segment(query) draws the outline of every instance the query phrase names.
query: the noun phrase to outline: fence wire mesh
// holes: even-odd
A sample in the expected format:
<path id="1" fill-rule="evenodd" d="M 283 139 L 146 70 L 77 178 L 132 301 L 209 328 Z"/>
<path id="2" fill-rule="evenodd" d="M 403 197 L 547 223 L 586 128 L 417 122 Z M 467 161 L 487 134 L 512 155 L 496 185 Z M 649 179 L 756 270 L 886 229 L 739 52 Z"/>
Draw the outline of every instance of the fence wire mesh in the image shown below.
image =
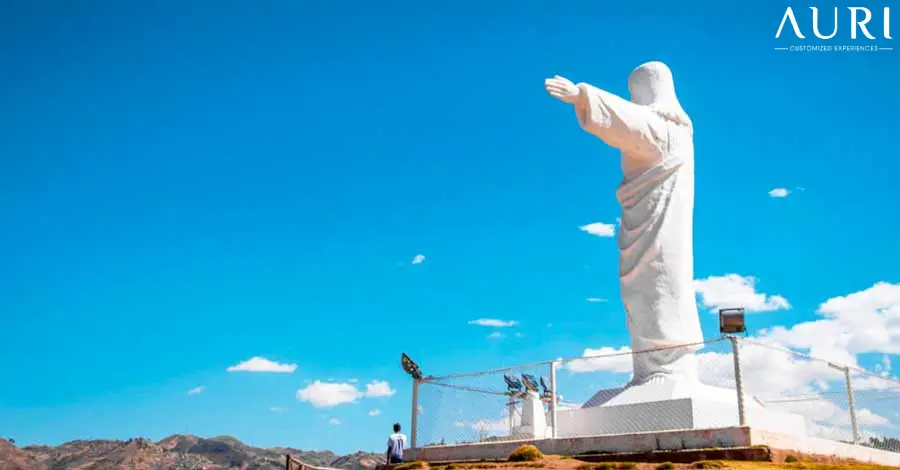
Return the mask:
<path id="1" fill-rule="evenodd" d="M 893 452 L 900 452 L 900 382 L 888 376 L 888 372 L 884 371 L 878 374 L 856 370 L 851 376 L 851 382 L 853 387 L 855 415 L 859 431 L 859 443 L 863 445 Z"/>
<path id="2" fill-rule="evenodd" d="M 754 411 L 761 413 L 759 405 L 765 409 L 802 418 L 807 435 L 852 443 L 854 439 L 845 371 L 843 367 L 762 341 L 744 340 L 740 342 L 740 354 L 744 379 L 744 389 L 748 404 L 748 413 L 752 421 Z"/>
<path id="3" fill-rule="evenodd" d="M 504 376 L 516 379 L 523 387 L 522 376 L 534 377 L 541 392 L 541 376 L 549 389 L 550 362 L 548 362 L 534 365 L 518 366 L 501 370 L 463 374 L 430 380 L 421 384 L 418 391 L 417 447 L 491 441 L 521 439 L 526 437 L 527 430 L 521 428 L 523 408 L 524 404 L 520 394 L 510 395 Z"/>
<path id="4" fill-rule="evenodd" d="M 667 354 L 691 356 L 700 382 L 691 393 L 705 398 L 681 408 L 665 401 L 655 408 L 646 404 L 617 413 L 590 411 L 611 403 L 632 380 L 634 359 L 663 350 L 631 352 L 628 348 L 587 349 L 582 357 L 550 361 L 495 370 L 427 379 L 419 384 L 416 447 L 547 437 L 571 437 L 604 434 L 724 427 L 739 425 L 737 384 L 732 340 L 720 338 L 693 345 L 664 349 Z M 900 382 L 883 371 L 876 373 L 835 364 L 784 348 L 777 344 L 753 339 L 735 339 L 739 352 L 746 424 L 752 426 L 767 421 L 786 419 L 784 431 L 797 430 L 806 435 L 900 452 Z M 533 380 L 531 399 L 526 396 L 527 382 Z M 519 384 L 520 388 L 510 387 L 508 380 Z"/>

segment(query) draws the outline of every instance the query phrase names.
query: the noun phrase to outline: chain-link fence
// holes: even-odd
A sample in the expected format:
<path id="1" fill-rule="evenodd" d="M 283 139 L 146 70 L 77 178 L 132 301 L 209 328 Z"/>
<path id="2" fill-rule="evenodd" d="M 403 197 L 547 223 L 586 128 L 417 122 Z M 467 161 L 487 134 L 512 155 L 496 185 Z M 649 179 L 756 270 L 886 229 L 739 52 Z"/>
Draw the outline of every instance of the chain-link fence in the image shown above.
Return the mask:
<path id="1" fill-rule="evenodd" d="M 851 375 L 851 382 L 853 387 L 855 416 L 859 432 L 859 443 L 863 445 L 894 452 L 900 452 L 900 382 L 887 376 L 888 372 L 873 373 L 865 371 L 856 370 Z"/>
<path id="2" fill-rule="evenodd" d="M 731 337 L 715 339 L 696 344 L 634 352 L 627 348 L 586 350 L 584 356 L 479 372 L 427 378 L 418 382 L 415 395 L 417 413 L 413 433 L 416 447 L 508 440 L 582 436 L 685 429 L 704 429 L 741 425 L 787 433 L 807 435 L 900 452 L 900 382 L 883 371 L 872 372 L 831 363 L 763 341 Z M 661 361 L 672 364 L 687 376 L 697 376 L 697 380 L 632 383 L 636 367 Z"/>
<path id="3" fill-rule="evenodd" d="M 747 401 L 754 406 L 793 418 L 799 428 L 807 435 L 846 442 L 854 442 L 854 435 L 847 384 L 846 368 L 762 341 L 744 340 L 740 342 L 740 355 L 744 377 L 743 386 Z"/>
<path id="4" fill-rule="evenodd" d="M 443 445 L 525 438 L 534 434 L 535 430 L 522 428 L 522 420 L 525 409 L 524 399 L 528 391 L 526 386 L 536 388 L 546 427 L 550 425 L 546 421 L 546 410 L 549 406 L 550 377 L 552 362 L 538 363 L 498 370 L 455 375 L 431 379 L 420 384 L 418 392 L 418 416 L 416 434 L 417 446 Z M 507 380 L 512 384 L 518 384 L 518 388 L 511 390 Z M 524 377 L 535 382 L 526 384 Z"/>

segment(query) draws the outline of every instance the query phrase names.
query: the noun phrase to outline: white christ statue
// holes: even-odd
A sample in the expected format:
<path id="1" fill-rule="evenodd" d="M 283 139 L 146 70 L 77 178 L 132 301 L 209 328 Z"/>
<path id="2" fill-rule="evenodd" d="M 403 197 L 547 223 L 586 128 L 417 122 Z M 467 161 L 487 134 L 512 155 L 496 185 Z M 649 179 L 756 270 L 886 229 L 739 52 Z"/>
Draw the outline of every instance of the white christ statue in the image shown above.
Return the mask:
<path id="1" fill-rule="evenodd" d="M 633 376 L 629 387 L 674 380 L 685 385 L 696 382 L 697 372 L 694 354 L 697 347 L 671 348 L 678 345 L 698 343 L 702 338 L 693 285 L 692 229 L 694 194 L 694 155 L 692 122 L 677 100 L 671 70 L 662 62 L 649 62 L 638 67 L 629 75 L 628 84 L 631 102 L 586 83 L 575 84 L 562 76 L 546 79 L 545 86 L 550 95 L 573 106 L 582 129 L 621 151 L 621 165 L 624 177 L 616 193 L 622 212 L 618 235 L 620 287 L 633 351 L 669 348 L 633 355 Z"/>

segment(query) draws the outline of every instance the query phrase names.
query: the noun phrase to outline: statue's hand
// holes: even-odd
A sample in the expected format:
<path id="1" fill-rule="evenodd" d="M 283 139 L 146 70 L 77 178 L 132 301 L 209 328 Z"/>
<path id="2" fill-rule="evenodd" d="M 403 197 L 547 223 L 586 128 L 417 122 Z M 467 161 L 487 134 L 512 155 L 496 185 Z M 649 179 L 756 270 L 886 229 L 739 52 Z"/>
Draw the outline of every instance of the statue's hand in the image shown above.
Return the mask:
<path id="1" fill-rule="evenodd" d="M 545 80 L 545 87 L 550 95 L 562 101 L 570 104 L 574 103 L 580 92 L 580 89 L 571 81 L 561 76 L 557 75 L 553 77 Z"/>

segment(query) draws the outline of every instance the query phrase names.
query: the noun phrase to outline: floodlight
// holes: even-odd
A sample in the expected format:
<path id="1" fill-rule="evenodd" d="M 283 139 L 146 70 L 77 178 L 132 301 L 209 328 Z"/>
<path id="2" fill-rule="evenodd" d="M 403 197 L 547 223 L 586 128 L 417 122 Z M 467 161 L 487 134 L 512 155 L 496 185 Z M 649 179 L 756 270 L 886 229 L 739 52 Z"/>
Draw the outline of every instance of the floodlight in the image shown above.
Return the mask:
<path id="1" fill-rule="evenodd" d="M 526 390 L 530 391 L 537 392 L 538 386 L 537 382 L 533 375 L 527 374 L 522 374 L 522 378 L 525 385 Z"/>
<path id="2" fill-rule="evenodd" d="M 504 379 L 506 383 L 507 387 L 508 393 L 513 394 L 522 392 L 523 385 L 519 379 L 513 376 L 508 375 L 504 374 Z"/>
<path id="3" fill-rule="evenodd" d="M 419 367 L 406 353 L 402 353 L 401 360 L 401 364 L 404 371 L 410 375 L 413 379 L 417 380 L 421 380 L 423 376 Z"/>
<path id="4" fill-rule="evenodd" d="M 543 391 L 543 395 L 545 396 L 549 396 L 552 394 L 551 389 L 548 385 L 545 377 L 541 376 L 540 379 L 540 385 Z"/>
<path id="5" fill-rule="evenodd" d="M 744 308 L 727 308 L 719 310 L 720 328 L 720 332 L 724 334 L 742 333 L 746 332 Z"/>

